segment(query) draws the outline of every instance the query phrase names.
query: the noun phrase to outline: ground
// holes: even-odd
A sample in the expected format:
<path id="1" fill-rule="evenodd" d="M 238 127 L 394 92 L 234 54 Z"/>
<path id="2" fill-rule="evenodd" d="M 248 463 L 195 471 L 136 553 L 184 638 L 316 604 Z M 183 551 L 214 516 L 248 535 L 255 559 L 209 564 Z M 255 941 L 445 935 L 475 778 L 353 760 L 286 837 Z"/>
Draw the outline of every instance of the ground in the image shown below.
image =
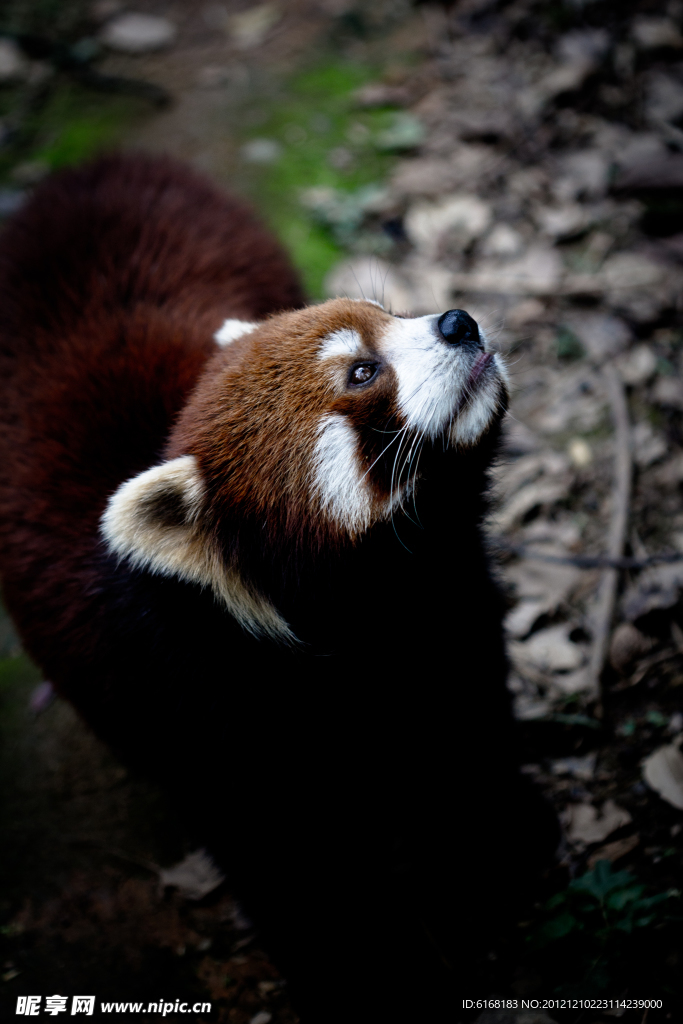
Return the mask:
<path id="1" fill-rule="evenodd" d="M 169 19 L 177 33 L 166 49 L 134 55 L 111 51 L 98 42 L 119 14 L 118 4 L 52 4 L 9 3 L 0 30 L 20 41 L 23 66 L 1 86 L 0 209 L 8 212 L 46 171 L 114 143 L 172 152 L 250 197 L 289 247 L 314 300 L 329 294 L 365 294 L 419 313 L 466 307 L 508 359 L 514 389 L 505 456 L 496 471 L 489 535 L 507 594 L 511 677 L 524 769 L 554 802 L 565 831 L 557 862 L 522 921 L 494 942 L 475 979 L 458 979 L 465 996 L 518 1000 L 517 1011 L 464 1006 L 461 1020 L 586 1022 L 681 1020 L 683 808 L 683 560 L 683 410 L 681 300 L 683 232 L 683 4 L 658 0 L 625 3 L 465 0 L 449 5 L 386 2 L 369 7 L 346 0 L 265 4 L 138 3 L 133 9 Z M 6 626 L 1 666 L 6 875 L 0 901 L 6 951 L 2 987 L 12 1008 L 17 993 L 83 990 L 117 998 L 213 999 L 212 1019 L 259 1024 L 295 1021 L 283 984 L 222 883 L 194 902 L 160 873 L 192 851 L 172 808 L 154 788 L 124 772 L 41 682 Z M 521 999 L 605 999 L 601 1004 L 520 1015 Z"/>

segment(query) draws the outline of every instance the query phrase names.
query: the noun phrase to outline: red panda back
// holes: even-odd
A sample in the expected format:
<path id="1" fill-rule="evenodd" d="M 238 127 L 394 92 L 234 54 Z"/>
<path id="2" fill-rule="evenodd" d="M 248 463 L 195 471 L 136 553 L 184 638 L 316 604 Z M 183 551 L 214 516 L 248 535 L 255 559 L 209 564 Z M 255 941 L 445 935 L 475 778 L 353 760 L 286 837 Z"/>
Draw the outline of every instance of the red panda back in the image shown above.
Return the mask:
<path id="1" fill-rule="evenodd" d="M 304 303 L 303 294 L 287 258 L 273 238 L 240 203 L 217 192 L 207 181 L 170 159 L 137 155 L 106 157 L 82 169 L 65 171 L 46 182 L 0 236 L 0 419 L 2 522 L 8 522 L 7 505 L 27 499 L 29 490 L 39 504 L 49 493 L 53 517 L 55 496 L 65 515 L 77 512 L 82 530 L 84 514 L 98 516 L 111 488 L 158 457 L 174 419 L 215 346 L 212 335 L 227 317 L 253 319 Z M 26 487 L 23 500 L 16 492 Z"/>
<path id="2" fill-rule="evenodd" d="M 98 521 L 109 494 L 127 478 L 160 459 L 171 426 L 210 355 L 217 349 L 212 336 L 226 318 L 254 319 L 303 304 L 304 297 L 293 268 L 277 242 L 241 203 L 222 194 L 192 170 L 169 159 L 140 155 L 110 155 L 82 168 L 61 172 L 44 183 L 0 235 L 0 564 L 6 596 L 11 605 L 12 580 L 33 579 L 49 571 L 69 577 L 86 550 L 98 544 Z"/>

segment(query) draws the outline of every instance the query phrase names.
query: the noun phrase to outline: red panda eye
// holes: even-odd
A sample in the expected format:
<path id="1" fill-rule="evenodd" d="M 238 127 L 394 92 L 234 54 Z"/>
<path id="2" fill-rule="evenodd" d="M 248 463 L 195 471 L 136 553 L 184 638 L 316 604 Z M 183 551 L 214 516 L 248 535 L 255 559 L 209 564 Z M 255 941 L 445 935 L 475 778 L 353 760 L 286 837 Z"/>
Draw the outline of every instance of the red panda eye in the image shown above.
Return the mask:
<path id="1" fill-rule="evenodd" d="M 370 363 L 363 363 L 353 367 L 350 374 L 349 381 L 349 385 L 355 385 L 367 383 L 377 373 L 377 365 Z"/>

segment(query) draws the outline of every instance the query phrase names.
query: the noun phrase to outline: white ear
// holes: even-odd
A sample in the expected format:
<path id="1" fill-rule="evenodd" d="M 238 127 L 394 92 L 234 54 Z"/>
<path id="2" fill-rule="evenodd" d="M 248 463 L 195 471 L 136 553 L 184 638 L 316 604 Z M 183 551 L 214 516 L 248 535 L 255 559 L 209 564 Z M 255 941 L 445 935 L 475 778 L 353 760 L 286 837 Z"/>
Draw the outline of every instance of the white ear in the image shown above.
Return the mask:
<path id="1" fill-rule="evenodd" d="M 236 319 L 227 319 L 219 330 L 214 334 L 214 338 L 218 344 L 224 347 L 230 344 L 235 340 L 245 334 L 252 332 L 258 325 L 257 323 L 244 321 Z"/>
<path id="2" fill-rule="evenodd" d="M 101 521 L 102 532 L 111 552 L 129 559 L 133 565 L 159 575 L 172 576 L 210 588 L 245 629 L 258 636 L 264 634 L 280 640 L 294 641 L 290 628 L 269 601 L 243 581 L 238 571 L 226 565 L 216 545 L 202 527 L 201 516 L 204 492 L 204 484 L 194 456 L 182 456 L 152 468 L 123 483 L 109 500 Z"/>

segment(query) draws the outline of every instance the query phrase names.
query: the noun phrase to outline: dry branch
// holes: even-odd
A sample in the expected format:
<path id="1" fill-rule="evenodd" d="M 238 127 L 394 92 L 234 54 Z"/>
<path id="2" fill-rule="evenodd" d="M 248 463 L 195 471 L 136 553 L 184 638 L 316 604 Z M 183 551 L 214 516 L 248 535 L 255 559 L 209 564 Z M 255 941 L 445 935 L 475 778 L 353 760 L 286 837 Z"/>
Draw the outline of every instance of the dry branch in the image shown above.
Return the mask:
<path id="1" fill-rule="evenodd" d="M 620 377 L 613 363 L 606 363 L 601 369 L 611 410 L 614 429 L 614 447 L 615 451 L 611 517 L 607 538 L 607 557 L 618 560 L 622 555 L 627 533 L 632 475 L 631 437 L 626 394 Z M 600 679 L 606 658 L 618 584 L 618 569 L 610 567 L 605 570 L 601 579 L 595 603 L 590 616 L 590 626 L 593 637 L 591 655 L 587 671 L 587 684 L 596 696 L 600 694 Z"/>

